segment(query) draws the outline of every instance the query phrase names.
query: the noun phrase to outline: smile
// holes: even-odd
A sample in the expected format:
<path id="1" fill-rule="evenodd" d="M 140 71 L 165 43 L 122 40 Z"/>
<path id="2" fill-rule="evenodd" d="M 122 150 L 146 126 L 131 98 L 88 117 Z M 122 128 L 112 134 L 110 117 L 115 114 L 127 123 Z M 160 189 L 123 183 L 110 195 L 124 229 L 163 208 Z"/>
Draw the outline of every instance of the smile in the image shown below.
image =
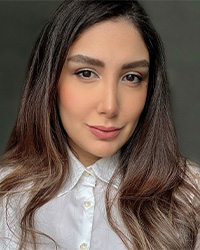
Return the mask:
<path id="1" fill-rule="evenodd" d="M 112 127 L 96 126 L 91 126 L 87 125 L 89 129 L 90 132 L 97 137 L 103 139 L 107 139 L 114 138 L 119 135 L 119 134 L 121 130 L 121 128 Z"/>

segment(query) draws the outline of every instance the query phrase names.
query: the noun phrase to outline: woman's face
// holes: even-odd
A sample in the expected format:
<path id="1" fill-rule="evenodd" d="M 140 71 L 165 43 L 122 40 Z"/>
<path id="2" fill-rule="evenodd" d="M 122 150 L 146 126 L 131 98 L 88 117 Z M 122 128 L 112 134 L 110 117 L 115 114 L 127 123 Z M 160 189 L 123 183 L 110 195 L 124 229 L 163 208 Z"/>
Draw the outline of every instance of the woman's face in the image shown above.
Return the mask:
<path id="1" fill-rule="evenodd" d="M 149 72 L 149 53 L 139 33 L 133 25 L 124 19 L 105 21 L 94 25 L 82 33 L 78 39 L 71 46 L 62 70 L 58 85 L 58 104 L 61 120 L 64 128 L 68 136 L 68 142 L 73 149 L 78 155 L 79 159 L 85 166 L 89 166 L 101 158 L 109 156 L 115 153 L 124 145 L 134 132 L 145 103 L 147 91 Z"/>

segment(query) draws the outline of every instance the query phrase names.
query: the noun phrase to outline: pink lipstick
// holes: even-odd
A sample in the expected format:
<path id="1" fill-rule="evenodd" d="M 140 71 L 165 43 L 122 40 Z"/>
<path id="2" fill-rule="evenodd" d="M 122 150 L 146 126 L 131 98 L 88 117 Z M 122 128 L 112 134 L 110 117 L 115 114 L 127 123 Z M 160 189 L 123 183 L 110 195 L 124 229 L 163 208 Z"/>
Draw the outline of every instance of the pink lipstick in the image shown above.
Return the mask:
<path id="1" fill-rule="evenodd" d="M 88 127 L 91 133 L 97 137 L 103 139 L 108 139 L 116 137 L 120 133 L 121 129 L 121 128 L 112 127 L 98 126 L 89 126 L 88 124 Z"/>

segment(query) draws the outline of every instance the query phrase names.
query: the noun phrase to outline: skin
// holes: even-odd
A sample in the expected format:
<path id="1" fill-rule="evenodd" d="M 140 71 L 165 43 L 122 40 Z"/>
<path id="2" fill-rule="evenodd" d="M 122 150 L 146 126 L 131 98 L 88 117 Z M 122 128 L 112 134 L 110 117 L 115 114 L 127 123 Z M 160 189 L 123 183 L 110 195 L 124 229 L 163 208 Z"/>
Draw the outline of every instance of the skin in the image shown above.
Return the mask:
<path id="1" fill-rule="evenodd" d="M 84 166 L 88 166 L 94 163 L 101 158 L 110 156 L 117 152 L 127 141 L 131 136 L 135 129 L 145 104 L 146 99 L 149 74 L 149 54 L 145 44 L 141 36 L 135 27 L 130 22 L 123 19 L 117 19 L 101 22 L 92 26 L 81 34 L 77 40 L 71 46 L 60 76 L 58 87 L 58 106 L 62 124 L 68 135 L 68 143 L 76 153 L 80 161 Z M 114 126 L 121 129 L 119 134 L 113 138 L 102 139 L 92 134 L 88 126 L 95 126 L 102 125 L 106 127 Z M 138 63 L 134 62 L 142 61 Z"/>

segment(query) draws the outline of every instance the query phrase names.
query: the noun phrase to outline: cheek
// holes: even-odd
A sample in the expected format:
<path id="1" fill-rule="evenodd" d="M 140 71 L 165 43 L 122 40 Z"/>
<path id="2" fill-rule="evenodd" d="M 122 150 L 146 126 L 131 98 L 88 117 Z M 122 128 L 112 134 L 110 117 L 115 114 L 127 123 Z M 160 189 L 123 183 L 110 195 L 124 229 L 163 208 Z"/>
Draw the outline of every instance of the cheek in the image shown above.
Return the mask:
<path id="1" fill-rule="evenodd" d="M 127 99 L 126 107 L 125 108 L 126 112 L 124 112 L 124 114 L 126 113 L 127 118 L 134 123 L 137 123 L 142 112 L 144 108 L 145 103 L 146 101 L 147 91 L 145 91 L 139 94 L 135 95 L 134 95 L 130 98 Z"/>
<path id="2" fill-rule="evenodd" d="M 146 99 L 147 94 L 145 93 L 141 95 L 140 98 L 136 99 L 136 107 L 138 107 L 137 110 L 138 116 L 140 116 L 143 110 L 145 105 Z"/>
<path id="3" fill-rule="evenodd" d="M 80 110 L 81 106 L 83 102 L 83 101 L 80 94 L 78 94 L 78 91 L 73 91 L 75 90 L 71 89 L 65 85 L 61 85 L 58 90 L 58 105 L 59 107 L 60 113 L 64 112 L 69 113 L 73 113 L 77 110 Z"/>

